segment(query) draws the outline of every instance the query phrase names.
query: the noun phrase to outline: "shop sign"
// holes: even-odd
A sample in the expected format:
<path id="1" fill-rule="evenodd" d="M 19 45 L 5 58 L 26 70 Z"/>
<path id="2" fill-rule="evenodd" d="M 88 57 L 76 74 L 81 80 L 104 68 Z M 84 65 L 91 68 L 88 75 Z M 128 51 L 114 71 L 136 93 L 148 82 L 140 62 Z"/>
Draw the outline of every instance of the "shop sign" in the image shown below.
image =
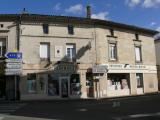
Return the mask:
<path id="1" fill-rule="evenodd" d="M 75 65 L 67 64 L 61 64 L 57 65 L 53 68 L 57 71 L 67 71 L 67 72 L 71 71 L 75 71 L 76 70 L 76 66 Z"/>
<path id="2" fill-rule="evenodd" d="M 92 71 L 92 73 L 106 73 L 107 71 L 107 66 L 97 65 L 98 66 L 93 66 Z"/>
<path id="3" fill-rule="evenodd" d="M 122 64 L 109 64 L 111 65 L 107 65 L 109 69 L 147 69 L 147 66 L 145 65 L 136 65 Z"/>

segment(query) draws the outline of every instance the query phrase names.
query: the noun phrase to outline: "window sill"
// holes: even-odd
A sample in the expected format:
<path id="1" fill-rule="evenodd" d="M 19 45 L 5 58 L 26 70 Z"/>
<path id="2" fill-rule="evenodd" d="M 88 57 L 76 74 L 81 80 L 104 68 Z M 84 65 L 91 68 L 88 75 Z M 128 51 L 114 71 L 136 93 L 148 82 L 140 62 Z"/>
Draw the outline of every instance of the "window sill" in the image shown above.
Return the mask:
<path id="1" fill-rule="evenodd" d="M 109 62 L 117 62 L 119 60 L 115 59 L 109 59 Z"/>

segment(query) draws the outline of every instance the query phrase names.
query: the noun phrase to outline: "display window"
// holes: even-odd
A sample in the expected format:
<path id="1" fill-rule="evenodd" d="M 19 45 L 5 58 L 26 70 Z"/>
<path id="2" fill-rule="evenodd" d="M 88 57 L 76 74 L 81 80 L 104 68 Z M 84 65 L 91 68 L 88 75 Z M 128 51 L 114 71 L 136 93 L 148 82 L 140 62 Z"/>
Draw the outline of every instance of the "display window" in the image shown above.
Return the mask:
<path id="1" fill-rule="evenodd" d="M 78 96 L 81 95 L 81 86 L 80 81 L 79 74 L 72 74 L 70 78 L 70 94 L 74 96 Z"/>
<path id="2" fill-rule="evenodd" d="M 27 74 L 27 83 L 28 89 L 28 93 L 35 93 L 36 91 L 36 74 Z"/>
<path id="3" fill-rule="evenodd" d="M 52 75 L 48 75 L 48 95 L 51 96 L 58 96 L 59 94 L 59 81 L 58 76 L 54 75 L 56 76 Z"/>
<path id="4" fill-rule="evenodd" d="M 108 74 L 108 83 L 107 81 L 108 85 L 108 89 L 111 90 L 118 90 L 129 89 L 130 87 L 129 78 L 129 74 Z"/>

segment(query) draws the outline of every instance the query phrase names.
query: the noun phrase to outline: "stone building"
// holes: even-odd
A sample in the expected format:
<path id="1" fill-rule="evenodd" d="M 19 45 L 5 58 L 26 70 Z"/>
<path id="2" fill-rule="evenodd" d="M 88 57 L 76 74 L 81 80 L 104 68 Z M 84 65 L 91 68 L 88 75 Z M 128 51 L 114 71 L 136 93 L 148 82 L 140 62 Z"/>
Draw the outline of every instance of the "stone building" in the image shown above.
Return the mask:
<path id="1" fill-rule="evenodd" d="M 159 55 L 160 47 L 160 33 L 158 34 L 156 34 L 155 37 L 155 45 L 156 57 L 157 69 L 158 83 L 158 87 L 160 91 L 160 81 L 159 83 L 160 79 L 160 53 Z"/>
<path id="2" fill-rule="evenodd" d="M 4 87 L 0 87 L 0 97 L 13 95 L 16 87 L 16 95 L 19 95 L 22 100 L 43 99 L 70 98 L 104 98 L 120 96 L 136 95 L 157 92 L 158 88 L 156 62 L 154 40 L 153 36 L 158 32 L 152 30 L 110 21 L 101 20 L 88 18 L 86 18 L 45 15 L 32 14 L 24 13 L 26 14 L 4 15 L 0 15 L 0 53 L 3 58 L 5 52 L 12 52 L 16 50 L 23 53 L 23 65 L 22 74 L 16 77 L 17 81 L 16 86 L 13 80 L 14 76 L 1 75 L 0 85 Z"/>

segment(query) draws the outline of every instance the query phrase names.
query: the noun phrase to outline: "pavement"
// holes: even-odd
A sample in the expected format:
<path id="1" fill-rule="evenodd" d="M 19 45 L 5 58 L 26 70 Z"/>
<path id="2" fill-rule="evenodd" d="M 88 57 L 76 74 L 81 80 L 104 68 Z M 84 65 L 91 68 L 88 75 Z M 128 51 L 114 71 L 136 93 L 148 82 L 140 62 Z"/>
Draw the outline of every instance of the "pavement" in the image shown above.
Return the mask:
<path id="1" fill-rule="evenodd" d="M 0 120 L 160 120 L 160 94 L 153 94 L 155 95 L 150 95 L 134 97 L 127 97 L 110 99 L 90 100 L 69 100 L 37 101 L 28 102 L 23 101 L 23 102 L 0 103 Z"/>

